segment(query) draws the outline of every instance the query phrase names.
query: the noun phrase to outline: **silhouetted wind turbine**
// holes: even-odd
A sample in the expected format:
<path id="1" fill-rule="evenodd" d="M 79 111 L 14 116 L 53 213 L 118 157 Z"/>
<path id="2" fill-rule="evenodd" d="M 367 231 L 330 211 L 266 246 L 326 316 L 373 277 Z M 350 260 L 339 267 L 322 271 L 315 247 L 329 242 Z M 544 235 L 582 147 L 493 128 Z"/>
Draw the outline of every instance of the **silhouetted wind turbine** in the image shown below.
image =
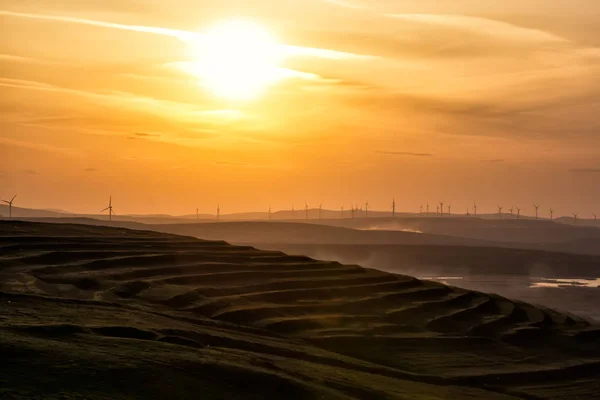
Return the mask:
<path id="1" fill-rule="evenodd" d="M 217 221 L 220 221 L 220 205 L 218 205 L 217 208 Z"/>
<path id="2" fill-rule="evenodd" d="M 8 204 L 9 210 L 9 219 L 13 218 L 12 217 L 12 207 L 14 200 L 17 196 L 17 194 L 16 193 L 10 201 L 5 200 L 1 200 L 4 202 Z"/>
<path id="3" fill-rule="evenodd" d="M 466 216 L 469 217 L 470 216 L 470 212 L 468 206 L 467 209 Z"/>
<path id="4" fill-rule="evenodd" d="M 423 214 L 423 205 L 420 205 L 420 214 Z"/>
<path id="5" fill-rule="evenodd" d="M 319 208 L 319 220 L 323 219 L 322 218 L 322 204 L 324 203 L 320 203 Z"/>
<path id="6" fill-rule="evenodd" d="M 548 210 L 550 211 L 550 220 L 554 220 L 553 219 L 554 210 L 552 209 Z"/>
<path id="7" fill-rule="evenodd" d="M 396 210 L 396 206 L 395 199 L 394 197 L 392 204 L 392 217 L 395 217 Z"/>
<path id="8" fill-rule="evenodd" d="M 271 205 L 269 205 L 268 214 L 268 219 L 271 220 L 272 216 Z"/>
<path id="9" fill-rule="evenodd" d="M 574 221 L 574 225 L 578 224 L 577 223 L 578 213 L 573 213 Z"/>
<path id="10" fill-rule="evenodd" d="M 197 207 L 196 210 L 197 222 L 199 219 L 199 207 Z"/>
<path id="11" fill-rule="evenodd" d="M 597 221 L 597 214 L 593 213 L 595 214 L 591 214 L 594 216 L 594 221 Z"/>
<path id="12" fill-rule="evenodd" d="M 513 216 L 514 211 L 514 207 L 511 207 L 509 210 L 511 216 Z"/>
<path id="13" fill-rule="evenodd" d="M 341 206 L 341 219 L 345 218 L 344 217 L 344 206 Z"/>
<path id="14" fill-rule="evenodd" d="M 368 200 L 365 204 L 365 217 L 368 218 L 368 210 L 369 204 Z"/>
<path id="15" fill-rule="evenodd" d="M 538 219 L 538 211 L 540 206 L 535 204 L 534 204 L 536 219 L 537 221 Z"/>
<path id="16" fill-rule="evenodd" d="M 439 206 L 436 206 L 436 215 L 439 215 Z"/>
<path id="17" fill-rule="evenodd" d="M 305 219 L 308 220 L 308 210 L 309 210 L 307 202 L 305 200 Z"/>
<path id="18" fill-rule="evenodd" d="M 428 215 L 430 211 L 430 205 L 428 204 L 426 204 L 426 211 Z"/>
<path id="19" fill-rule="evenodd" d="M 498 206 L 498 210 L 500 217 L 501 219 L 502 217 L 502 213 L 503 207 L 499 205 Z"/>
<path id="20" fill-rule="evenodd" d="M 443 212 L 444 202 L 441 201 L 439 202 L 440 206 L 439 210 L 440 212 L 440 217 L 443 217 Z"/>
<path id="21" fill-rule="evenodd" d="M 351 205 L 351 211 L 352 219 L 355 219 L 355 211 L 356 213 L 355 206 L 353 205 Z"/>
<path id="22" fill-rule="evenodd" d="M 477 205 L 474 201 L 474 207 L 473 205 L 474 212 L 474 216 L 478 215 L 477 214 Z"/>
<path id="23" fill-rule="evenodd" d="M 520 213 L 521 209 L 517 207 L 517 219 L 520 219 Z"/>
<path id="24" fill-rule="evenodd" d="M 113 210 L 112 201 L 112 196 L 110 196 L 109 199 L 109 203 L 108 207 L 102 210 L 101 212 L 103 212 L 107 210 L 109 211 L 109 221 L 112 221 L 112 216 L 114 212 Z"/>
<path id="25" fill-rule="evenodd" d="M 453 206 L 449 205 L 447 206 L 448 208 L 448 215 L 451 216 L 451 207 Z"/>

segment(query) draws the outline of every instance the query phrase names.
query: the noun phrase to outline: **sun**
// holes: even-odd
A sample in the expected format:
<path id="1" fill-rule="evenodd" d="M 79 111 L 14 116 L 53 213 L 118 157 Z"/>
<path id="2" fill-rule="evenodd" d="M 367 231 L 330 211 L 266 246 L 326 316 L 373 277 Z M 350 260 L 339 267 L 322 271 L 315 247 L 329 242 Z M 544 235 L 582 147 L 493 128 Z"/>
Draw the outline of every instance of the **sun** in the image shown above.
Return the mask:
<path id="1" fill-rule="evenodd" d="M 283 54 L 281 46 L 270 32 L 258 24 L 248 20 L 233 20 L 218 25 L 209 30 L 194 46 L 194 56 L 196 60 L 194 70 L 195 74 L 199 76 L 204 86 L 208 88 L 219 97 L 236 100 L 245 100 L 255 98 L 268 86 L 278 80 L 279 65 Z"/>

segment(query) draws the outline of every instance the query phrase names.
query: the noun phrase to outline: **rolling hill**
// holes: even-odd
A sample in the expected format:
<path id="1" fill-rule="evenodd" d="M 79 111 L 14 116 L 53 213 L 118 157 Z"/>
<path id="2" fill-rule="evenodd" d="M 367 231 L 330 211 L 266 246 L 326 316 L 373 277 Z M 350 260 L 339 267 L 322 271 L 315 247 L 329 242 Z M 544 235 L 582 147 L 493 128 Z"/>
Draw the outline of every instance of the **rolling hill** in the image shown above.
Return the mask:
<path id="1" fill-rule="evenodd" d="M 0 351 L 4 360 L 0 365 L 0 398 L 78 398 L 95 399 L 156 398 L 185 399 L 200 396 L 211 399 L 254 398 L 332 399 L 476 399 L 596 398 L 600 388 L 600 330 L 585 319 L 497 296 L 370 269 L 213 241 L 123 228 L 10 221 L 0 223 Z"/>

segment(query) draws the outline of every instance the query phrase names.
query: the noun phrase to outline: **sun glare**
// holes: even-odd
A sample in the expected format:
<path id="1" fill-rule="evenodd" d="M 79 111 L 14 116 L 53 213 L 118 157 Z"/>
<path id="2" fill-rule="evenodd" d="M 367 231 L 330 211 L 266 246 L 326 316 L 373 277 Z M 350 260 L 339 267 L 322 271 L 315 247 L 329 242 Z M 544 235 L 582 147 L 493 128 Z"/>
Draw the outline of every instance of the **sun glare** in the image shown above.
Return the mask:
<path id="1" fill-rule="evenodd" d="M 218 25 L 205 34 L 194 47 L 195 56 L 197 60 L 193 71 L 201 78 L 203 84 L 218 96 L 230 99 L 244 100 L 256 97 L 269 85 L 278 79 L 279 63 L 283 53 L 281 47 L 274 37 L 265 29 L 256 23 L 245 20 L 235 20 Z"/>

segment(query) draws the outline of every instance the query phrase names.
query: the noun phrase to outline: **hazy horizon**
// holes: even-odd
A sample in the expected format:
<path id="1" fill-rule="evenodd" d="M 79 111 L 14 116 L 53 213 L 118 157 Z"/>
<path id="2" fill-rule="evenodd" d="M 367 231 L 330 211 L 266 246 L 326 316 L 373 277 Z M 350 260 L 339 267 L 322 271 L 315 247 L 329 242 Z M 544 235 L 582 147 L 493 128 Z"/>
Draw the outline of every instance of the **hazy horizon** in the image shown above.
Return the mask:
<path id="1" fill-rule="evenodd" d="M 600 3 L 594 0 L 553 1 L 529 0 L 495 2 L 465 1 L 354 0 L 258 1 L 249 2 L 205 0 L 141 1 L 60 0 L 56 2 L 0 0 L 0 199 L 9 199 L 18 192 L 15 207 L 69 210 L 76 213 L 99 213 L 112 193 L 116 213 L 192 215 L 197 207 L 212 214 L 219 203 L 224 214 L 256 210 L 301 208 L 305 205 L 334 209 L 368 201 L 374 210 L 388 211 L 395 197 L 398 211 L 417 212 L 421 204 L 445 201 L 455 214 L 464 214 L 477 201 L 480 213 L 495 213 L 498 205 L 520 207 L 523 214 L 534 215 L 533 204 L 541 204 L 540 216 L 547 217 L 551 207 L 557 216 L 577 213 L 587 220 L 600 211 L 600 125 L 597 114 L 600 91 Z M 222 30 L 240 19 L 258 29 Z"/>

